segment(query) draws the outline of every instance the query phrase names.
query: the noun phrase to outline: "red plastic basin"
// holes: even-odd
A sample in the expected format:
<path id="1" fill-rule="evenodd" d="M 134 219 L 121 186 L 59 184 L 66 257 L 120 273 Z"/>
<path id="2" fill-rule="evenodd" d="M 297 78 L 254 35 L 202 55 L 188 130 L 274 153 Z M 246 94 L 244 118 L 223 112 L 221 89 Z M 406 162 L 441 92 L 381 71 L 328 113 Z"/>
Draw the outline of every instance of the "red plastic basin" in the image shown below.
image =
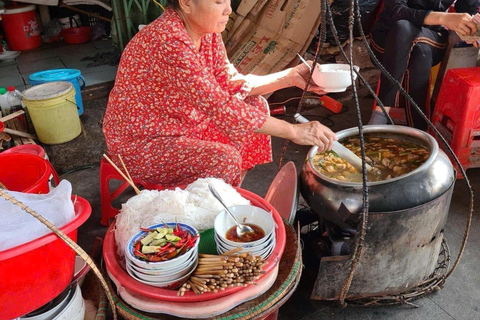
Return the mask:
<path id="1" fill-rule="evenodd" d="M 43 148 L 39 145 L 35 144 L 25 144 L 23 145 L 18 145 L 14 147 L 8 149 L 4 151 L 2 151 L 1 155 L 14 154 L 20 153 L 23 154 L 28 154 L 38 156 L 45 159 L 45 152 Z"/>
<path id="2" fill-rule="evenodd" d="M 91 39 L 91 34 L 92 28 L 90 27 L 73 27 L 75 28 L 71 28 L 65 29 L 61 31 L 61 35 L 66 43 L 71 44 L 79 44 L 87 42 Z"/>
<path id="3" fill-rule="evenodd" d="M 76 253 L 53 232 L 40 238 L 20 246 L 0 252 L 0 320 L 14 319 L 37 309 L 52 300 L 64 290 L 69 285 L 73 278 Z M 87 200 L 80 197 L 72 196 L 76 215 L 73 221 L 59 229 L 66 234 L 73 240 L 77 241 L 77 229 L 87 220 L 91 213 L 91 207 Z"/>
<path id="4" fill-rule="evenodd" d="M 50 162 L 36 155 L 21 153 L 0 153 L 0 180 L 8 190 L 29 193 L 40 193 L 45 194 L 49 192 L 49 178 L 51 174 L 53 174 L 56 185 L 60 182 L 57 174 Z"/>
<path id="5" fill-rule="evenodd" d="M 131 292 L 143 297 L 148 297 L 162 301 L 192 302 L 212 300 L 226 296 L 237 292 L 243 289 L 243 287 L 234 287 L 226 289 L 217 293 L 209 292 L 200 295 L 196 295 L 193 291 L 189 291 L 185 292 L 184 296 L 177 296 L 177 291 L 147 285 L 133 279 L 122 266 L 120 262 L 114 237 L 113 229 L 115 225 L 114 221 L 110 226 L 106 233 L 103 245 L 103 254 L 107 270 L 116 279 L 127 289 Z M 271 213 L 277 226 L 276 231 L 276 245 L 272 253 L 267 259 L 268 264 L 262 268 L 267 273 L 273 270 L 280 260 L 283 253 L 286 241 L 286 236 L 285 227 L 282 219 L 278 212 L 265 200 L 256 194 L 240 188 L 235 188 L 242 196 L 250 201 L 252 205 L 257 206 Z"/>

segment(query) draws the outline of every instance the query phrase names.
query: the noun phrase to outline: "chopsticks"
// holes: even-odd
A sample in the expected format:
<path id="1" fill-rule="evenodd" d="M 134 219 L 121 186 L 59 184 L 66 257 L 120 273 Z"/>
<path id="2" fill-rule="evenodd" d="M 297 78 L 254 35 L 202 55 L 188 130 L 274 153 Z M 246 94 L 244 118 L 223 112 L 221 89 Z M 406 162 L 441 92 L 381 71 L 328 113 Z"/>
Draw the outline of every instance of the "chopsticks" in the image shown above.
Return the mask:
<path id="1" fill-rule="evenodd" d="M 126 173 L 126 175 L 121 171 L 115 163 L 105 154 L 103 154 L 103 156 L 117 171 L 132 187 L 136 193 L 137 194 L 141 193 L 140 192 L 140 191 L 136 185 L 134 184 L 133 180 L 130 175 L 120 155 L 118 155 L 118 157 Z"/>

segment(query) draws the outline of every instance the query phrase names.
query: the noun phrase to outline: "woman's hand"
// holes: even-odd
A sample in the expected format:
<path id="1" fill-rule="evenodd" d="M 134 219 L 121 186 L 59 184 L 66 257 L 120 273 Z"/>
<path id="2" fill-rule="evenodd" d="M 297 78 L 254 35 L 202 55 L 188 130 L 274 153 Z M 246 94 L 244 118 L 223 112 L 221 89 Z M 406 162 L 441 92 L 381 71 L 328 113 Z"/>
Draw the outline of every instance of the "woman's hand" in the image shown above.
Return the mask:
<path id="1" fill-rule="evenodd" d="M 323 152 L 331 149 L 332 147 L 333 141 L 337 139 L 334 132 L 327 127 L 321 124 L 317 121 L 310 121 L 310 122 L 301 124 L 297 124 L 293 125 L 294 131 L 294 136 L 289 139 L 296 144 L 303 145 L 307 145 L 318 146 L 318 151 Z"/>
<path id="2" fill-rule="evenodd" d="M 293 82 L 295 86 L 303 90 L 305 87 L 307 83 L 307 81 L 310 75 L 310 70 L 305 64 L 301 63 L 292 69 Z M 311 92 L 313 92 L 319 95 L 323 95 L 327 92 L 323 91 L 323 88 L 316 85 L 313 81 L 310 81 L 310 85 L 307 90 Z M 309 60 L 309 61 L 306 62 L 311 66 L 312 66 L 313 62 Z"/>
<path id="3" fill-rule="evenodd" d="M 448 28 L 448 29 L 456 32 L 464 36 L 476 33 L 477 32 L 477 28 L 476 24 L 472 20 L 472 16 L 467 13 L 446 13 L 443 17 L 441 24 Z"/>
<path id="4" fill-rule="evenodd" d="M 319 146 L 319 152 L 323 152 L 332 149 L 333 141 L 337 139 L 335 133 L 328 128 L 317 121 L 313 121 L 301 124 L 292 124 L 283 120 L 277 119 L 271 116 L 270 115 L 257 132 L 263 134 L 268 134 L 273 136 L 290 140 L 295 143 L 301 145 Z"/>
<path id="5" fill-rule="evenodd" d="M 476 40 L 466 40 L 465 42 L 468 44 L 472 44 L 475 48 L 479 48 L 480 46 L 479 42 Z"/>

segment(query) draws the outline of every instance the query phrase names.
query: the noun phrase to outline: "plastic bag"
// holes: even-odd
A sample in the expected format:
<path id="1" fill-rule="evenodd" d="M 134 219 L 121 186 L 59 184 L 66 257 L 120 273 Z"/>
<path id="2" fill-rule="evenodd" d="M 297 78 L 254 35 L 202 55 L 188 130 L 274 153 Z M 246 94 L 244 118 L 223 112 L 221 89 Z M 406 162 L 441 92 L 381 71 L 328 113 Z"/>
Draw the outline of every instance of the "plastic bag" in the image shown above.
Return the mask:
<path id="1" fill-rule="evenodd" d="M 51 232 L 45 225 L 18 206 L 0 197 L 0 228 L 0 251 L 18 246 L 39 238 Z M 62 180 L 57 187 L 47 194 L 33 194 L 10 191 L 5 191 L 10 195 L 42 216 L 56 226 L 61 227 L 73 220 L 75 214 L 73 204 L 71 200 L 72 188 L 71 184 L 66 180 Z"/>

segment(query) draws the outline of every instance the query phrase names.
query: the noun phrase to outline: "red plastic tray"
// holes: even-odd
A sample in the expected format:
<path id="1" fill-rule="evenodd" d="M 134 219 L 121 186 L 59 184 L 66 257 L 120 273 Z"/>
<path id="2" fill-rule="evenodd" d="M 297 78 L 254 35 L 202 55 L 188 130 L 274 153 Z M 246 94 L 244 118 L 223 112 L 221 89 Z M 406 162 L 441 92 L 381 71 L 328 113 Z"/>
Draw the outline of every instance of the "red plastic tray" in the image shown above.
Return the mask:
<path id="1" fill-rule="evenodd" d="M 125 269 L 121 266 L 119 257 L 117 254 L 117 247 L 115 242 L 113 229 L 115 221 L 110 226 L 106 233 L 103 245 L 103 254 L 107 270 L 116 279 L 127 289 L 131 292 L 147 297 L 165 301 L 188 302 L 193 302 L 211 300 L 232 294 L 243 289 L 243 287 L 234 287 L 215 293 L 210 292 L 198 295 L 191 291 L 187 291 L 184 296 L 177 296 L 177 291 L 154 287 L 142 283 L 129 276 Z M 252 205 L 257 206 L 271 213 L 277 226 L 276 231 L 276 245 L 272 253 L 267 259 L 268 264 L 265 265 L 263 269 L 268 273 L 278 264 L 282 256 L 284 250 L 286 239 L 285 227 L 282 219 L 274 207 L 270 205 L 267 201 L 255 194 L 240 188 L 236 189 L 242 196 L 250 201 Z"/>

